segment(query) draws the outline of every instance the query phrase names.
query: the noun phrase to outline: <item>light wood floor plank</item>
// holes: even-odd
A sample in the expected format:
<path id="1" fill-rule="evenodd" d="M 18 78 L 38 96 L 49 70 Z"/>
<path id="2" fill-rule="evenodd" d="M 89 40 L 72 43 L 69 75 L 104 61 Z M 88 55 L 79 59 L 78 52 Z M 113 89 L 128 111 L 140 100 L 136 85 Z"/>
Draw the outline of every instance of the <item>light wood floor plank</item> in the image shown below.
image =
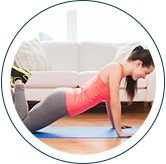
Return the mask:
<path id="1" fill-rule="evenodd" d="M 114 138 L 114 139 L 110 138 L 104 139 L 55 139 L 43 138 L 39 140 L 51 147 L 64 152 L 75 154 L 91 154 L 103 152 L 107 150 L 109 150 L 121 144 L 127 140 L 127 139 Z M 52 126 L 111 126 L 110 122 L 104 108 L 106 108 L 103 106 L 98 106 L 91 111 L 85 113 L 74 117 L 66 117 L 59 120 L 51 125 Z M 122 118 L 122 123 L 125 124 L 133 126 L 141 126 L 145 120 L 148 115 L 151 108 L 149 107 L 142 106 L 138 105 L 134 105 L 127 107 L 123 107 Z"/>

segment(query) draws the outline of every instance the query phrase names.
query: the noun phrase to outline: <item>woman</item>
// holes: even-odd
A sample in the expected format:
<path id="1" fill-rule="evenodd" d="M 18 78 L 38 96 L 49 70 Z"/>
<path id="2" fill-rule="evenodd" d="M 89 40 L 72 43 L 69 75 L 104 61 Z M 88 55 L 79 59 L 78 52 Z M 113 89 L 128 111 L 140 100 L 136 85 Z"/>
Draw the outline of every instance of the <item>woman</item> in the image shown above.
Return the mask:
<path id="1" fill-rule="evenodd" d="M 19 116 L 27 128 L 32 132 L 36 131 L 47 126 L 60 118 L 70 115 L 70 116 L 74 116 L 84 112 L 104 100 L 106 101 L 107 112 L 113 127 L 116 129 L 117 136 L 124 137 L 132 136 L 134 133 L 127 133 L 122 131 L 121 128 L 125 128 L 129 126 L 121 125 L 121 104 L 119 98 L 119 86 L 122 78 L 126 77 L 126 90 L 128 98 L 132 101 L 136 92 L 136 83 L 139 78 L 144 78 L 154 70 L 154 64 L 149 50 L 145 49 L 141 46 L 137 46 L 130 54 L 125 64 L 117 63 L 111 63 L 107 65 L 99 71 L 97 75 L 80 88 L 72 89 L 74 88 L 58 88 L 54 90 L 46 98 L 36 105 L 29 111 L 24 92 L 24 85 L 30 76 L 28 72 L 15 67 L 12 68 L 11 77 L 13 82 L 15 86 L 15 94 L 12 90 L 12 95 L 15 106 Z"/>

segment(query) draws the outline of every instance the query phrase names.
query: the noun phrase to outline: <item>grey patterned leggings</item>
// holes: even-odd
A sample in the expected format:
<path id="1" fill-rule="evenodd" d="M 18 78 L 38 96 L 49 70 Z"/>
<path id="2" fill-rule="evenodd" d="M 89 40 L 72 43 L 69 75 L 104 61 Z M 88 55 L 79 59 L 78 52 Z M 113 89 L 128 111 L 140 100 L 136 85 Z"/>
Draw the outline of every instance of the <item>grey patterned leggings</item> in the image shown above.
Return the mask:
<path id="1" fill-rule="evenodd" d="M 68 114 L 66 106 L 66 88 L 58 88 L 56 89 L 40 102 L 37 104 L 29 111 L 28 105 L 25 96 L 24 89 L 24 85 L 15 85 L 15 92 L 14 92 L 11 90 L 13 101 L 17 112 L 19 116 L 23 122 L 26 127 L 32 132 L 34 132 L 49 125 L 55 121 L 65 116 L 68 116 Z"/>

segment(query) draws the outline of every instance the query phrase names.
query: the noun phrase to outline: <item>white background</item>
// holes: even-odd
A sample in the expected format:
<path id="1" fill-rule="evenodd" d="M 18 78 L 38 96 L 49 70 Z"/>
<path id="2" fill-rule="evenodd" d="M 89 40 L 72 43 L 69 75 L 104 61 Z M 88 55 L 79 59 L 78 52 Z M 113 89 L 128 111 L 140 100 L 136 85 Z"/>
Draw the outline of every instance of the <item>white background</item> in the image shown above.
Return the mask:
<path id="1" fill-rule="evenodd" d="M 37 13 L 46 8 L 56 3 L 63 2 L 60 0 L 33 0 L 25 1 L 17 0 L 13 1 L 11 0 L 7 0 L 0 3 L 0 71 L 1 71 L 4 58 L 8 47 L 13 38 L 20 28 L 32 17 Z M 7 115 L 2 101 L 2 97 L 0 95 L 0 162 L 7 163 L 11 163 L 26 164 L 33 163 L 37 162 L 41 164 L 46 163 L 52 164 L 53 163 L 62 163 L 64 162 L 57 161 L 42 154 L 29 145 L 18 133 L 13 126 L 10 121 Z M 148 0 L 141 0 L 137 1 L 129 0 L 120 0 L 116 1 L 112 0 L 106 0 L 102 2 L 109 3 L 118 7 L 126 11 L 138 20 L 149 32 L 155 41 L 159 49 L 162 56 L 163 61 L 166 66 L 166 50 L 165 41 L 166 33 L 165 31 L 166 27 L 165 18 L 166 12 L 164 8 L 165 4 L 163 0 L 154 1 Z M 156 162 L 162 164 L 166 162 L 165 152 L 166 142 L 165 135 L 166 137 L 166 132 L 165 128 L 166 122 L 166 102 L 164 102 L 160 113 L 154 125 L 148 134 L 136 146 L 126 153 L 110 161 L 102 162 L 105 163 L 129 163 L 127 164 L 136 163 L 145 163 Z"/>

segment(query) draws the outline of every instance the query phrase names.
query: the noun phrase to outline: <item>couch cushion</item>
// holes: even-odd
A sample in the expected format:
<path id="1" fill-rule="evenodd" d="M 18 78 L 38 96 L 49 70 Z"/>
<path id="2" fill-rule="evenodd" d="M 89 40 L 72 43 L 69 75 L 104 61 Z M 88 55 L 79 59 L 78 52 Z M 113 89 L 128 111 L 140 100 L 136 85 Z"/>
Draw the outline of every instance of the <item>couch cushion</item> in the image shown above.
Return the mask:
<path id="1" fill-rule="evenodd" d="M 22 42 L 22 43 L 19 48 L 16 54 L 14 61 L 14 65 L 20 68 L 22 68 L 31 71 L 48 71 L 49 69 L 48 61 L 46 59 L 45 54 L 42 48 L 42 47 L 37 39 L 33 39 L 32 41 L 26 41 Z"/>
<path id="2" fill-rule="evenodd" d="M 52 71 L 41 71 L 39 72 L 35 71 L 30 73 L 32 73 L 32 74 L 30 78 L 25 86 L 27 88 L 48 88 L 65 87 L 77 87 L 78 83 L 78 72 L 72 71 L 71 72 L 65 71 L 56 71 L 58 72 Z"/>
<path id="3" fill-rule="evenodd" d="M 98 72 L 99 71 L 84 71 L 80 73 L 79 74 L 79 87 L 81 87 L 83 85 L 89 80 L 95 76 Z"/>
<path id="4" fill-rule="evenodd" d="M 110 43 L 103 43 L 87 42 L 83 42 L 81 43 L 80 44 L 80 72 L 85 71 L 97 71 L 110 62 L 112 62 L 116 53 L 117 49 L 117 45 Z"/>
<path id="5" fill-rule="evenodd" d="M 136 46 L 141 45 L 141 43 L 139 42 L 130 42 L 126 43 L 123 43 L 119 44 L 119 47 L 115 56 L 113 60 L 115 62 L 125 63 L 128 57 L 132 51 Z"/>
<path id="6" fill-rule="evenodd" d="M 53 89 L 51 88 L 25 88 L 25 93 L 27 102 L 28 101 L 40 101 L 44 98 L 50 93 L 51 93 Z"/>
<path id="7" fill-rule="evenodd" d="M 139 79 L 137 83 L 137 88 L 140 89 L 145 89 L 148 85 L 148 76 L 144 79 Z M 120 86 L 121 90 L 123 88 L 125 88 L 125 78 L 123 78 L 121 82 Z"/>
<path id="8" fill-rule="evenodd" d="M 136 94 L 133 100 L 134 101 L 147 101 L 147 90 L 145 89 L 139 89 Z M 125 89 L 121 89 L 119 93 L 120 101 L 125 102 L 129 100 L 127 97 L 127 95 L 125 91 L 123 90 Z"/>
<path id="9" fill-rule="evenodd" d="M 41 44 L 45 53 L 49 64 L 51 68 L 51 70 L 56 71 L 78 71 L 79 67 L 79 62 L 78 64 L 79 56 L 79 45 L 78 43 L 70 42 L 52 42 L 48 41 L 50 42 L 42 42 Z"/>

